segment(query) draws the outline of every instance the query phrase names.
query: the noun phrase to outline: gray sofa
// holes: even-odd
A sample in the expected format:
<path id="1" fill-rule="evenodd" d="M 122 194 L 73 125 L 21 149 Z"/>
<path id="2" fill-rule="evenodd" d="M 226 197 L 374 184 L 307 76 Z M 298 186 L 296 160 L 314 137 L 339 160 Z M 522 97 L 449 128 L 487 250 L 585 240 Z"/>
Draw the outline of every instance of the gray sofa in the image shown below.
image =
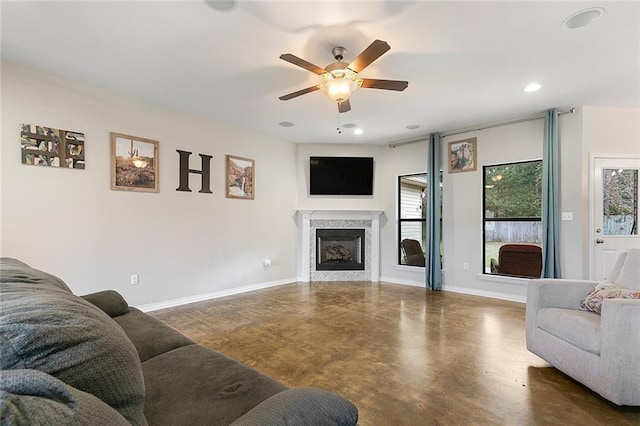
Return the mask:
<path id="1" fill-rule="evenodd" d="M 599 283 L 594 281 L 559 279 L 537 279 L 529 281 L 526 310 L 526 334 L 527 348 L 559 370 L 588 387 L 610 401 L 618 405 L 640 406 L 640 302 L 637 298 L 640 294 L 640 250 L 632 250 L 619 257 L 615 266 L 605 282 Z M 613 284 L 619 288 L 630 289 L 625 295 L 622 291 L 601 290 L 599 295 L 592 289 Z M 599 313 L 586 310 L 586 304 L 591 304 Z"/>
<path id="2" fill-rule="evenodd" d="M 57 277 L 32 268 L 15 259 L 1 258 L 0 264 L 0 425 L 35 425 L 39 424 L 144 425 L 355 425 L 358 417 L 355 406 L 340 396 L 315 388 L 291 389 L 217 352 L 199 345 L 170 327 L 132 307 L 117 292 L 109 291 L 78 297 Z"/>

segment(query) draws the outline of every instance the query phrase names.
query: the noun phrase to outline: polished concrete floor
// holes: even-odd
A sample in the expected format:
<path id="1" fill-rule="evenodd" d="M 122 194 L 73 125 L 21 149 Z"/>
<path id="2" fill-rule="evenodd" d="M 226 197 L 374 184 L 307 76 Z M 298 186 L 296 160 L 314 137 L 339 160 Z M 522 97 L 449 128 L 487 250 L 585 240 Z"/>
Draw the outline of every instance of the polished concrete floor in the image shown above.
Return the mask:
<path id="1" fill-rule="evenodd" d="M 382 283 L 342 282 L 318 282 L 293 284 L 152 312 L 155 316 L 181 331 L 199 343 L 220 351 L 292 387 L 313 386 L 336 392 L 349 399 L 359 408 L 360 425 L 561 425 L 640 424 L 640 408 L 617 407 L 545 363 L 525 349 L 524 304 L 446 292 L 430 292 L 421 288 Z"/>

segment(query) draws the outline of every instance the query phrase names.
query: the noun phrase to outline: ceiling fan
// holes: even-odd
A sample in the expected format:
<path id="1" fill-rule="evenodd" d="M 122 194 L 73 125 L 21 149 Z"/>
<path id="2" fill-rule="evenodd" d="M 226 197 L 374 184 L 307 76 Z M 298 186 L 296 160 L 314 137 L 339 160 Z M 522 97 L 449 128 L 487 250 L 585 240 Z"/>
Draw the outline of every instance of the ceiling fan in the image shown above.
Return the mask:
<path id="1" fill-rule="evenodd" d="M 318 90 L 322 90 L 332 100 L 337 103 L 339 113 L 344 113 L 351 109 L 349 98 L 359 87 L 367 88 L 402 91 L 408 87 L 408 81 L 371 79 L 358 78 L 358 74 L 390 49 L 389 43 L 381 40 L 375 40 L 357 57 L 349 64 L 341 62 L 346 49 L 341 46 L 333 47 L 332 53 L 337 62 L 330 64 L 324 68 L 317 66 L 290 53 L 282 54 L 279 58 L 291 63 L 323 77 L 324 83 L 294 92 L 279 97 L 280 100 L 288 100 Z"/>

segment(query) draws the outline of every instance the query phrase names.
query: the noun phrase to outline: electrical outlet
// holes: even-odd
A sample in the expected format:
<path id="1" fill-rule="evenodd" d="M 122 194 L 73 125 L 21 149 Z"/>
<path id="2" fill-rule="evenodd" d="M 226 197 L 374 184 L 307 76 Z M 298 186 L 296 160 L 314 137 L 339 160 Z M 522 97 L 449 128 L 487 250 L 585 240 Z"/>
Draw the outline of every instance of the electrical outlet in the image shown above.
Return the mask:
<path id="1" fill-rule="evenodd" d="M 139 275 L 137 274 L 132 274 L 130 278 L 130 283 L 131 285 L 135 285 L 139 284 Z"/>
<path id="2" fill-rule="evenodd" d="M 269 259 L 265 259 L 264 262 L 264 266 L 266 267 L 270 267 L 272 263 L 273 262 Z"/>
<path id="3" fill-rule="evenodd" d="M 463 263 L 463 269 L 465 270 L 469 270 L 469 264 L 467 263 Z"/>

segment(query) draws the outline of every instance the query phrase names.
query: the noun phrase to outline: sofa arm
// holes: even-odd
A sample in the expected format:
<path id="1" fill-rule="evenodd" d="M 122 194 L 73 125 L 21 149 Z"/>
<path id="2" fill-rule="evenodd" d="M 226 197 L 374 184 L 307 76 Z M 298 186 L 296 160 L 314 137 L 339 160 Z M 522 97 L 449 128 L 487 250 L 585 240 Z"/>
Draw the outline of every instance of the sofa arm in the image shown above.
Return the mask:
<path id="1" fill-rule="evenodd" d="M 601 378 L 603 382 L 607 399 L 619 405 L 638 405 L 638 395 L 640 395 L 640 349 L 640 326 L 640 300 L 634 299 L 606 299 L 602 302 L 601 325 Z"/>
<path id="2" fill-rule="evenodd" d="M 280 392 L 270 397 L 246 413 L 231 425 L 236 426 L 250 426 L 258 424 L 265 425 L 336 425 L 356 425 L 358 418 L 357 408 L 349 401 L 337 395 L 315 388 L 294 388 Z"/>
<path id="3" fill-rule="evenodd" d="M 112 290 L 107 290 L 81 296 L 84 299 L 99 308 L 112 318 L 129 312 L 129 306 L 125 299 L 117 292 Z"/>

